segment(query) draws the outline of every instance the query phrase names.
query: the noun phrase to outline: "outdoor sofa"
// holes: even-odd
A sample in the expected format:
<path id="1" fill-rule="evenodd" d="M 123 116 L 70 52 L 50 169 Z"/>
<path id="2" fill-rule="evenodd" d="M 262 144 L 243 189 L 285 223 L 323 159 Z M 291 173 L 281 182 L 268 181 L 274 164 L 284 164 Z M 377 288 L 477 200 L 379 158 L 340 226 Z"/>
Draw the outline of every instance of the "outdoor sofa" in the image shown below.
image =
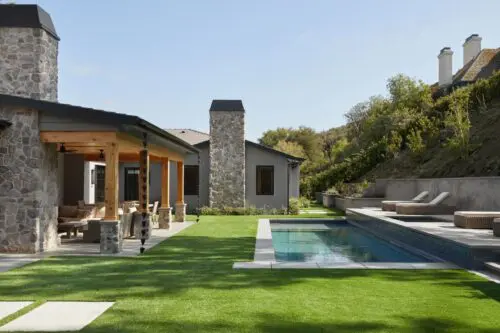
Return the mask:
<path id="1" fill-rule="evenodd" d="M 428 203 L 400 203 L 396 204 L 396 213 L 404 215 L 421 215 L 444 214 L 451 214 L 456 208 L 452 206 L 444 205 L 443 204 L 446 200 L 450 198 L 450 192 L 442 192 L 431 201 Z"/>
<path id="2" fill-rule="evenodd" d="M 396 209 L 396 204 L 401 203 L 417 203 L 421 202 L 428 196 L 429 192 L 427 191 L 423 191 L 412 199 L 410 200 L 406 200 L 394 201 L 386 200 L 382 201 L 382 210 L 385 211 L 395 211 Z"/>

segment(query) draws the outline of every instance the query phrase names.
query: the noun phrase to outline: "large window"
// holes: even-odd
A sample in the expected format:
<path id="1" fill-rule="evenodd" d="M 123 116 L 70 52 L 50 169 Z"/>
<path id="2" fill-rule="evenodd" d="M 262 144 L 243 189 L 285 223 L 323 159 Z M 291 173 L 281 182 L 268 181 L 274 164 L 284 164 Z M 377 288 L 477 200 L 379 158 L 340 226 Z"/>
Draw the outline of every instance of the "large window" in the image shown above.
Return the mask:
<path id="1" fill-rule="evenodd" d="M 184 166 L 184 194 L 187 195 L 198 195 L 199 181 L 199 166 L 197 165 L 188 165 Z"/>
<path id="2" fill-rule="evenodd" d="M 257 182 L 256 195 L 274 195 L 274 166 L 257 166 L 256 172 L 257 174 Z"/>

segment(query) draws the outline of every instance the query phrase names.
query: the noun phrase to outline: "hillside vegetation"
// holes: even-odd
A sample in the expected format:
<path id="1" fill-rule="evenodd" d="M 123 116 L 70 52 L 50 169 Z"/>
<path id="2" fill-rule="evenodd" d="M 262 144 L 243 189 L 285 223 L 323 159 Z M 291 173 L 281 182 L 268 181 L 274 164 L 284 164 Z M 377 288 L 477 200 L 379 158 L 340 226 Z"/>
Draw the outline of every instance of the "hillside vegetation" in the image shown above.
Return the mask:
<path id="1" fill-rule="evenodd" d="M 371 180 L 378 178 L 427 177 L 491 176 L 500 175 L 500 146 L 497 141 L 500 134 L 500 72 L 490 78 L 445 93 L 433 90 L 431 86 L 403 75 L 398 75 L 389 79 L 387 85 L 388 96 L 372 96 L 366 101 L 356 104 L 345 115 L 347 125 L 318 133 L 306 127 L 271 130 L 264 133 L 260 142 L 291 154 L 308 158 L 302 165 L 301 192 L 308 195 L 334 187 L 342 187 L 343 183 Z"/>

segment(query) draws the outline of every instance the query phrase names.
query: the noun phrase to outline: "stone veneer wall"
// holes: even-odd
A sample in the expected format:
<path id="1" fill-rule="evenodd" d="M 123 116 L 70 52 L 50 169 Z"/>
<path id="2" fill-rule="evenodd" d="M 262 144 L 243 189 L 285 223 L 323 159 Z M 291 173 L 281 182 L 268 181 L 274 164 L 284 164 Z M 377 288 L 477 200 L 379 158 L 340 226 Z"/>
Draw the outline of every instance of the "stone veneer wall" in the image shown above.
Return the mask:
<path id="1" fill-rule="evenodd" d="M 0 118 L 11 122 L 12 126 L 0 131 L 0 252 L 36 252 L 48 250 L 58 246 L 57 223 L 57 207 L 59 199 L 58 162 L 56 146 L 40 142 L 39 121 L 39 114 L 37 110 L 0 106 Z M 0 31 L 0 93 L 52 101 L 57 101 L 58 68 L 57 70 L 58 41 L 42 29 L 26 28 L 2 27 Z"/>
<path id="2" fill-rule="evenodd" d="M 27 109 L 5 107 L 0 107 L 0 118 L 13 122 L 12 126 L 0 132 L 0 252 L 25 252 L 32 253 L 52 249 L 58 246 L 57 223 L 57 210 L 59 197 L 57 165 L 58 159 L 56 145 L 52 145 L 41 143 L 38 128 L 38 111 Z"/>
<path id="3" fill-rule="evenodd" d="M 245 147 L 244 128 L 245 124 L 243 111 L 210 111 L 210 151 L 209 155 L 210 163 L 209 190 L 209 206 L 219 208 L 223 206 L 238 207 L 245 207 Z"/>
<path id="4" fill-rule="evenodd" d="M 29 28 L 0 27 L 0 93 L 20 96 L 44 100 L 57 101 L 58 67 L 57 63 L 58 49 L 58 41 L 45 31 L 41 29 Z"/>

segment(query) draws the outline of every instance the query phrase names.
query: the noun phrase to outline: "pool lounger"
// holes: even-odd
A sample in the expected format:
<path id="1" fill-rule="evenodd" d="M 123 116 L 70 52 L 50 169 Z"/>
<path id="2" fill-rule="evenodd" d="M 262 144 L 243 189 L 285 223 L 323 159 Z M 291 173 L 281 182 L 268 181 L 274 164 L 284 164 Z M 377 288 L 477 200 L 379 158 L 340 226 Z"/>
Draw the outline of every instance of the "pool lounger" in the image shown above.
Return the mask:
<path id="1" fill-rule="evenodd" d="M 401 203 L 417 203 L 421 202 L 428 196 L 429 192 L 427 191 L 423 191 L 411 200 L 390 201 L 388 200 L 382 201 L 382 210 L 385 211 L 395 211 L 396 209 L 396 204 Z"/>
<path id="2" fill-rule="evenodd" d="M 450 197 L 450 192 L 442 192 L 436 197 L 428 203 L 400 203 L 396 204 L 396 213 L 399 214 L 410 215 L 441 214 L 445 214 L 450 213 L 455 210 L 454 207 L 441 204 Z"/>

